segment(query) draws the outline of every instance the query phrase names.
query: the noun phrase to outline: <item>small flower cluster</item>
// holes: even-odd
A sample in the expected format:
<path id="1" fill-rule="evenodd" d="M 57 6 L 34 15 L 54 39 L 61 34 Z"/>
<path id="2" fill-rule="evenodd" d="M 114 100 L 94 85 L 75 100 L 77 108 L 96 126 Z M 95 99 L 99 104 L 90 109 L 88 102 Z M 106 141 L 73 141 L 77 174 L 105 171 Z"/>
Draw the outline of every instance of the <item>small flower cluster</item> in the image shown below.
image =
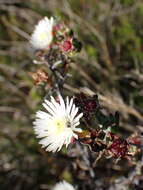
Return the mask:
<path id="1" fill-rule="evenodd" d="M 73 31 L 68 28 L 64 23 L 57 23 L 57 22 L 52 16 L 50 19 L 47 17 L 43 18 L 45 19 L 40 20 L 38 24 L 37 24 L 33 33 L 30 40 L 31 45 L 37 50 L 44 50 L 54 48 L 59 48 L 59 50 L 65 53 L 67 53 L 77 51 L 77 52 L 81 50 L 81 42 L 78 41 L 77 38 L 74 37 Z"/>
<path id="2" fill-rule="evenodd" d="M 139 148 L 141 144 L 141 140 L 139 137 L 139 135 L 137 135 L 133 137 L 132 136 L 126 139 L 123 139 L 111 132 L 105 133 L 105 131 L 103 130 L 96 129 L 91 129 L 90 131 L 82 133 L 79 136 L 79 141 L 84 144 L 89 146 L 90 150 L 94 152 L 103 152 L 106 157 L 111 157 L 119 159 L 122 158 L 126 158 L 129 160 L 132 158 L 130 157 L 140 152 L 140 150 Z M 138 143 L 132 143 L 130 143 L 134 141 L 135 142 L 135 139 L 138 139 Z M 136 146 L 138 145 L 139 147 Z"/>
<path id="3" fill-rule="evenodd" d="M 51 94 L 58 89 L 58 90 L 63 88 L 63 85 L 68 76 L 69 78 L 68 71 L 68 67 L 72 60 L 73 55 L 81 50 L 81 43 L 75 36 L 72 30 L 69 29 L 64 23 L 60 22 L 52 17 L 50 18 L 46 17 L 42 19 L 41 19 L 35 27 L 35 30 L 34 30 L 32 35 L 31 36 L 30 42 L 32 46 L 35 50 L 36 60 L 34 60 L 34 63 L 40 66 L 41 65 L 48 66 L 49 71 L 47 72 L 46 70 L 46 76 L 43 71 L 41 74 L 41 68 L 37 71 L 35 73 L 31 73 L 31 75 L 34 80 L 36 85 L 43 84 L 45 84 L 45 90 L 47 90 L 47 86 L 52 90 Z M 49 87 L 48 83 L 50 83 Z"/>
<path id="4" fill-rule="evenodd" d="M 83 133 L 79 134 L 79 141 L 84 144 L 88 145 L 90 149 L 94 152 L 104 152 L 105 156 L 108 156 L 116 158 L 125 158 L 130 159 L 130 156 L 134 155 L 140 151 L 139 147 L 136 145 L 140 146 L 141 144 L 141 140 L 137 134 L 129 137 L 127 139 L 123 139 L 121 138 L 113 132 L 115 128 L 119 128 L 118 123 L 119 125 L 119 119 L 117 113 L 114 116 L 110 114 L 109 117 L 104 115 L 101 111 L 101 108 L 99 104 L 98 98 L 95 94 L 93 97 L 86 96 L 85 94 L 81 93 L 82 94 L 77 94 L 75 98 L 75 105 L 79 107 L 79 111 L 83 113 L 83 117 L 85 118 L 86 122 L 88 121 L 89 125 L 91 120 L 93 124 L 95 119 L 98 119 L 98 123 L 97 127 L 91 128 L 87 130 L 89 131 L 84 131 Z M 104 125 L 101 124 L 104 123 Z"/>

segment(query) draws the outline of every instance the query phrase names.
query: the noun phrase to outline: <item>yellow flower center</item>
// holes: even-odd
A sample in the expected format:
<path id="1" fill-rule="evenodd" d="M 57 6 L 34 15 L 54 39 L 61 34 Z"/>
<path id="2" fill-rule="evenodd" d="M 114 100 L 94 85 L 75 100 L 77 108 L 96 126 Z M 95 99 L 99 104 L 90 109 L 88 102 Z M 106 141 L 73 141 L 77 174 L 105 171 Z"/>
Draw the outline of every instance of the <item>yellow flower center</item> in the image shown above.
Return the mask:
<path id="1" fill-rule="evenodd" d="M 47 34 L 44 32 L 40 33 L 39 36 L 40 40 L 43 40 L 47 38 Z"/>
<path id="2" fill-rule="evenodd" d="M 67 120 L 65 118 L 61 118 L 59 119 L 55 119 L 54 124 L 55 128 L 55 132 L 58 134 L 64 131 L 64 130 L 67 126 Z"/>

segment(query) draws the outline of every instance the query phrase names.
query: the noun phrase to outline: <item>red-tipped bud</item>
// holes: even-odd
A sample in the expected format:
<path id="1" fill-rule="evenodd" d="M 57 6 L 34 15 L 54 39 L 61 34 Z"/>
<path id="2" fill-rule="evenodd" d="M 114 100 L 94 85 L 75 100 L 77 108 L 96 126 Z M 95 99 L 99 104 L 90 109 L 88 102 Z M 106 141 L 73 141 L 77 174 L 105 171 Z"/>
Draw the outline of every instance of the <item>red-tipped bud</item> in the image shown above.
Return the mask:
<path id="1" fill-rule="evenodd" d="M 61 46 L 62 51 L 67 52 L 72 50 L 73 48 L 73 46 L 71 40 L 65 40 Z"/>

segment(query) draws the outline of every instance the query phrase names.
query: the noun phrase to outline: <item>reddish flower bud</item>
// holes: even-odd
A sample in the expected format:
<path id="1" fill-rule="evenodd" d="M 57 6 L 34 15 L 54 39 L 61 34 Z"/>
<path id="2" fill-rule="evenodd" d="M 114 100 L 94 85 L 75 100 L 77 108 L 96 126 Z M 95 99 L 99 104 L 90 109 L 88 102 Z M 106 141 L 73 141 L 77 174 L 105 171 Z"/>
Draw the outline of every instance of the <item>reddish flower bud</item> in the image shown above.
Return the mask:
<path id="1" fill-rule="evenodd" d="M 63 51 L 67 52 L 72 50 L 73 48 L 71 40 L 65 40 L 61 46 L 62 51 Z"/>
<path id="2" fill-rule="evenodd" d="M 92 116 L 96 111 L 99 107 L 98 98 L 97 96 L 90 97 L 85 95 L 86 94 L 80 93 L 82 94 L 77 94 L 75 99 L 75 103 L 78 108 L 79 106 L 79 111 L 83 113 L 84 114 L 84 118 L 89 122 L 90 121 Z"/>
<path id="3" fill-rule="evenodd" d="M 38 70 L 36 71 L 38 72 L 33 73 L 31 72 L 29 73 L 33 79 L 36 86 L 37 85 L 38 85 L 44 82 L 47 83 L 51 84 L 50 77 L 49 79 L 48 75 L 44 70 L 40 69 Z"/>
<path id="4" fill-rule="evenodd" d="M 60 24 L 56 24 L 55 26 L 54 24 L 53 31 L 59 31 L 62 27 L 62 25 Z"/>
<path id="5" fill-rule="evenodd" d="M 73 144 L 75 142 L 75 138 L 73 136 L 71 139 L 71 142 L 69 143 Z"/>
<path id="6" fill-rule="evenodd" d="M 128 153 L 129 144 L 128 144 L 126 140 L 123 140 L 119 138 L 117 139 L 115 139 L 108 149 L 109 151 L 110 152 L 114 155 L 112 156 L 119 157 L 125 157 Z"/>

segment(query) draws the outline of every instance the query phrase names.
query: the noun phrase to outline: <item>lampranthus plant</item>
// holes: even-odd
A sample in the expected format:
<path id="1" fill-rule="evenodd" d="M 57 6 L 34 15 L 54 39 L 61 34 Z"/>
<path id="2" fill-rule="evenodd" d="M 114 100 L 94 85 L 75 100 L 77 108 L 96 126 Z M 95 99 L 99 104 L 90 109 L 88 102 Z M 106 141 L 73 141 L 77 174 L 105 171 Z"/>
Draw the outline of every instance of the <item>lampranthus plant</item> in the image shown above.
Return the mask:
<path id="1" fill-rule="evenodd" d="M 63 181 L 58 183 L 51 189 L 54 190 L 75 190 L 75 189 L 72 185 L 65 181 Z"/>
<path id="2" fill-rule="evenodd" d="M 47 112 L 42 111 L 38 111 L 36 115 L 37 119 L 34 123 L 34 127 L 35 133 L 36 133 L 38 138 L 42 138 L 39 143 L 40 145 L 41 143 L 42 147 L 46 147 L 46 151 L 50 151 L 55 152 L 61 150 L 62 146 L 66 144 L 66 147 L 71 143 L 73 138 L 79 139 L 78 138 L 77 131 L 78 133 L 82 131 L 83 130 L 79 128 L 75 128 L 80 124 L 80 119 L 83 115 L 82 113 L 78 114 L 78 109 L 73 102 L 73 98 L 69 99 L 69 97 L 66 98 L 66 102 L 65 103 L 61 95 L 58 96 L 58 101 L 56 101 L 51 95 L 51 100 L 45 100 L 45 104 L 44 102 L 43 105 L 45 108 Z"/>
<path id="3" fill-rule="evenodd" d="M 68 147 L 75 137 L 83 145 L 87 144 L 91 151 L 98 153 L 105 153 L 105 156 L 114 157 L 118 159 L 127 157 L 131 155 L 135 155 L 138 151 L 141 142 L 136 142 L 137 138 L 129 138 L 125 139 L 120 137 L 116 134 L 119 128 L 119 115 L 117 111 L 113 114 L 106 115 L 99 103 L 97 95 L 89 96 L 83 93 L 75 94 L 74 98 L 67 97 L 64 101 L 63 92 L 65 82 L 70 75 L 68 74 L 69 65 L 73 60 L 73 55 L 78 52 L 80 52 L 82 46 L 80 41 L 75 36 L 74 32 L 63 23 L 56 20 L 52 17 L 49 19 L 46 17 L 40 20 L 33 33 L 30 42 L 36 50 L 36 56 L 37 60 L 34 60 L 34 63 L 44 66 L 44 71 L 40 67 L 36 73 L 31 73 L 36 85 L 45 85 L 46 97 L 51 96 L 51 100 L 45 99 L 43 105 L 47 111 L 38 111 L 36 114 L 36 119 L 34 122 L 34 129 L 37 137 L 41 139 L 39 142 L 46 151 L 51 151 L 53 152 L 60 151 L 64 144 Z M 84 130 L 77 127 L 80 123 L 81 117 Z M 53 98 L 53 94 L 57 94 L 57 98 Z M 131 147 L 138 145 L 136 149 Z"/>
<path id="4" fill-rule="evenodd" d="M 49 20 L 49 18 L 46 17 L 39 21 L 39 22 L 35 27 L 35 29 L 31 37 L 30 42 L 35 49 L 43 49 L 48 48 L 51 43 L 53 39 L 53 30 L 54 22 L 55 22 L 53 17 L 52 16 Z"/>

